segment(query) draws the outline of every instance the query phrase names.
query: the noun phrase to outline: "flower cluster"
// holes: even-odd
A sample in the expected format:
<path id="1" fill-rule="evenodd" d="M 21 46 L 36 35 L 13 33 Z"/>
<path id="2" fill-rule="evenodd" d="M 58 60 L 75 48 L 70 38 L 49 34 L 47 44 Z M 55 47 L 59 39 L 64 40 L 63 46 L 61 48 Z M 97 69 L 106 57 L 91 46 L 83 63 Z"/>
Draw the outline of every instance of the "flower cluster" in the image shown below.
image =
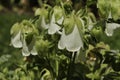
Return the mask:
<path id="1" fill-rule="evenodd" d="M 35 29 L 35 27 L 30 21 L 24 20 L 23 22 L 14 24 L 11 30 L 11 36 L 12 34 L 11 41 L 11 45 L 12 45 L 16 48 L 22 48 L 22 54 L 25 56 L 29 56 L 30 54 L 35 55 L 37 55 L 37 52 L 34 45 L 35 41 L 35 35 L 38 35 L 38 31 L 36 27 Z"/>
<path id="2" fill-rule="evenodd" d="M 90 34 L 90 31 L 94 31 L 95 24 L 97 24 L 96 18 L 95 17 L 93 13 L 88 11 L 88 13 L 84 13 L 79 11 L 78 12 L 72 11 L 67 13 L 65 10 L 66 9 L 62 6 L 59 6 L 57 5 L 53 7 L 46 5 L 45 4 L 42 8 L 38 8 L 35 13 L 36 14 L 34 15 L 39 17 L 39 20 L 35 21 L 39 23 L 39 26 L 37 26 L 31 21 L 24 20 L 23 22 L 14 24 L 11 30 L 11 36 L 12 34 L 11 43 L 12 45 L 17 48 L 22 48 L 22 54 L 25 56 L 29 56 L 30 54 L 35 55 L 37 55 L 39 50 L 38 48 L 38 44 L 35 43 L 38 43 L 40 40 L 40 42 L 42 45 L 39 44 L 39 48 L 41 45 L 41 47 L 45 46 L 46 48 L 49 44 L 50 43 L 49 40 L 44 39 L 44 38 L 40 38 L 41 34 L 41 30 L 43 31 L 47 31 L 47 33 L 44 33 L 43 36 L 44 37 L 44 35 L 51 35 L 51 36 L 55 34 L 59 34 L 60 36 L 59 40 L 58 41 L 58 49 L 65 49 L 70 52 L 77 52 L 82 48 L 84 47 L 84 35 L 86 35 L 85 33 L 87 30 Z M 113 30 L 119 27 L 120 27 L 120 24 L 114 23 L 115 22 L 110 23 L 106 22 L 106 27 L 105 32 L 108 36 L 112 36 L 113 32 Z M 101 6 L 106 2 L 102 1 L 98 1 L 98 7 L 100 10 L 104 7 Z M 114 18 L 114 15 L 111 15 L 112 11 L 112 8 L 109 12 L 107 19 L 109 20 L 109 18 Z M 99 32 L 101 31 L 96 30 Z M 104 25 L 100 26 L 103 27 L 103 26 Z M 108 5 L 107 7 L 109 7 Z M 37 47 L 35 46 L 37 45 Z M 35 49 L 37 48 L 37 50 Z M 40 29 L 40 32 L 39 30 Z"/>

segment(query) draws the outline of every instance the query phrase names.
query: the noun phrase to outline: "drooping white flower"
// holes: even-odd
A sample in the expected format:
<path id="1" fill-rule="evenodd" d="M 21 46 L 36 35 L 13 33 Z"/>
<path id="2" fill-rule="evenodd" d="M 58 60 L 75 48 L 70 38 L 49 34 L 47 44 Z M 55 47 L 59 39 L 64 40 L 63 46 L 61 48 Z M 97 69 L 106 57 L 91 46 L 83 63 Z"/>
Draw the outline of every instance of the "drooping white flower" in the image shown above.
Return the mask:
<path id="1" fill-rule="evenodd" d="M 29 56 L 30 54 L 27 44 L 24 38 L 23 42 L 23 46 L 22 51 L 23 56 Z"/>
<path id="2" fill-rule="evenodd" d="M 11 30 L 11 34 L 12 36 L 11 41 L 11 45 L 13 45 L 13 47 L 18 48 L 22 48 L 22 52 L 23 56 L 29 56 L 30 54 L 35 55 L 37 55 L 37 52 L 34 46 L 36 46 L 34 44 L 34 40 L 33 42 L 34 39 L 30 42 L 30 44 L 27 44 L 26 39 L 28 39 L 28 37 L 34 38 L 32 36 L 33 35 L 38 35 L 38 31 L 37 30 L 33 25 L 31 22 L 24 20 L 23 22 L 19 24 L 20 23 L 16 23 L 15 26 L 14 24 Z"/>
<path id="3" fill-rule="evenodd" d="M 57 32 L 62 28 L 58 24 L 62 24 L 63 20 L 65 18 L 61 17 L 59 20 L 55 21 L 55 17 L 53 13 L 50 23 L 47 24 L 45 21 L 45 18 L 43 16 L 41 21 L 41 27 L 45 29 L 48 29 L 48 34 L 53 34 Z M 57 24 L 57 23 L 59 23 Z"/>
<path id="4" fill-rule="evenodd" d="M 63 30 L 62 35 L 60 41 L 58 43 L 58 48 L 60 49 L 64 49 L 65 47 L 68 51 L 73 52 L 80 50 L 81 47 L 83 47 L 83 43 L 77 26 L 77 25 L 74 26 L 74 30 L 72 31 L 73 32 L 67 35 L 65 33 L 64 27 Z"/>
<path id="5" fill-rule="evenodd" d="M 38 53 L 34 45 L 30 53 L 33 55 L 37 55 Z"/>
<path id="6" fill-rule="evenodd" d="M 11 38 L 11 43 L 13 46 L 13 47 L 17 48 L 21 48 L 22 46 L 22 42 L 20 37 L 21 35 L 21 31 L 19 31 L 16 35 Z"/>
<path id="7" fill-rule="evenodd" d="M 33 45 L 32 44 L 32 49 L 29 48 L 29 44 L 28 46 L 26 42 L 24 38 L 23 42 L 23 46 L 22 51 L 23 56 L 29 56 L 30 54 L 35 55 L 39 54 L 37 52 L 37 51 Z"/>
<path id="8" fill-rule="evenodd" d="M 113 34 L 113 32 L 115 29 L 120 27 L 120 24 L 114 23 L 106 23 L 106 27 L 105 32 L 107 36 L 112 36 Z"/>
<path id="9" fill-rule="evenodd" d="M 114 22 L 110 23 L 106 23 L 106 27 L 105 32 L 107 36 L 112 36 L 113 34 L 113 32 L 115 29 L 120 27 L 120 24 L 116 23 L 112 23 Z M 110 10 L 108 17 L 108 19 L 111 19 L 112 17 L 111 11 Z"/>
<path id="10" fill-rule="evenodd" d="M 60 30 L 62 28 L 60 26 L 56 24 L 55 17 L 53 13 L 48 29 L 48 34 L 53 34 Z M 60 20 L 59 22 L 61 22 Z"/>

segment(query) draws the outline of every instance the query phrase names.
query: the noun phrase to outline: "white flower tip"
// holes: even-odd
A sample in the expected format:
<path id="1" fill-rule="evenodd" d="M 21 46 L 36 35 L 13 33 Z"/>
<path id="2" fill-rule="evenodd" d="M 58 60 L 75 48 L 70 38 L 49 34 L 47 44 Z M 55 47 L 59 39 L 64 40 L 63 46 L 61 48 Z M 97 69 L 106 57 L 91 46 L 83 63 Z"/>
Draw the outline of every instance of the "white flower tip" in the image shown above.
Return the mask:
<path id="1" fill-rule="evenodd" d="M 25 56 L 29 56 L 30 54 L 29 50 L 28 52 L 24 51 L 24 49 L 22 49 L 22 55 Z"/>
<path id="2" fill-rule="evenodd" d="M 62 23 L 64 19 L 64 17 L 61 17 L 57 22 L 58 24 L 62 24 Z"/>
<path id="3" fill-rule="evenodd" d="M 65 47 L 61 40 L 58 42 L 58 48 L 60 49 L 64 49 Z"/>
<path id="4" fill-rule="evenodd" d="M 32 56 L 33 55 L 37 55 L 38 54 L 36 49 L 35 48 L 34 46 L 32 50 L 31 51 Z"/>
<path id="5" fill-rule="evenodd" d="M 71 52 L 74 52 L 79 51 L 82 46 L 77 47 L 75 48 L 76 47 L 70 48 L 67 47 L 66 49 Z"/>
<path id="6" fill-rule="evenodd" d="M 105 31 L 105 32 L 107 36 L 112 36 L 113 35 L 113 31 L 109 32 L 109 30 L 108 32 L 106 28 Z"/>
<path id="7" fill-rule="evenodd" d="M 54 34 L 61 29 L 61 27 L 54 23 L 51 23 L 48 29 L 48 34 L 52 34 L 50 35 Z"/>
<path id="8" fill-rule="evenodd" d="M 107 36 L 112 36 L 115 29 L 120 27 L 120 24 L 114 23 L 106 23 L 106 27 L 105 32 Z"/>

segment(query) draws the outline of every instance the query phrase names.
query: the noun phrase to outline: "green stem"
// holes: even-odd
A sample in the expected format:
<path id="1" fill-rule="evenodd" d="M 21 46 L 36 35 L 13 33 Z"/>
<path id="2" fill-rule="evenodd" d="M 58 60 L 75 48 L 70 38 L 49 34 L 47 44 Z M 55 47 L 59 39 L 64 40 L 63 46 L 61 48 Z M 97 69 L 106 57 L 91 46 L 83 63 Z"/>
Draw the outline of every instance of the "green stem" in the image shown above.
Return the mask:
<path id="1" fill-rule="evenodd" d="M 58 77 L 59 69 L 59 64 L 58 60 L 55 61 L 56 65 L 56 77 Z M 57 80 L 57 79 L 56 78 L 56 80 Z"/>
<path id="2" fill-rule="evenodd" d="M 67 75 L 67 80 L 70 80 L 72 76 L 71 74 L 73 73 L 70 73 L 74 71 L 72 71 L 74 67 L 75 56 L 76 56 L 75 52 L 74 51 L 71 55 L 70 64 L 69 62 Z"/>

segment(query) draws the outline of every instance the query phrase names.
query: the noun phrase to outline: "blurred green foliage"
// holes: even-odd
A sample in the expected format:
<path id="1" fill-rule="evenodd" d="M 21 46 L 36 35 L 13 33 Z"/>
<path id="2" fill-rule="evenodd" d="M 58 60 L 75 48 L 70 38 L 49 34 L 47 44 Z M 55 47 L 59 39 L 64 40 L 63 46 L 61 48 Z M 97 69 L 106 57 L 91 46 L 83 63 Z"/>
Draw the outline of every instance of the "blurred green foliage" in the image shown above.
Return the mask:
<path id="1" fill-rule="evenodd" d="M 30 14 L 25 14 L 19 15 L 15 13 L 11 13 L 7 12 L 9 13 L 0 12 L 0 72 L 3 72 L 4 69 L 7 68 L 7 70 L 11 71 L 17 68 L 19 64 L 21 64 L 23 60 L 23 58 L 20 53 L 21 53 L 20 51 L 22 50 L 18 49 L 14 49 L 14 48 L 10 46 L 10 36 L 11 38 L 10 33 L 10 29 L 11 27 L 16 21 L 19 22 L 23 19 L 28 19 L 33 16 Z M 0 77 L 1 75 L 3 73 L 0 73 Z M 1 76 L 0 78 L 1 80 Z M 4 80 L 3 78 L 2 80 Z"/>

